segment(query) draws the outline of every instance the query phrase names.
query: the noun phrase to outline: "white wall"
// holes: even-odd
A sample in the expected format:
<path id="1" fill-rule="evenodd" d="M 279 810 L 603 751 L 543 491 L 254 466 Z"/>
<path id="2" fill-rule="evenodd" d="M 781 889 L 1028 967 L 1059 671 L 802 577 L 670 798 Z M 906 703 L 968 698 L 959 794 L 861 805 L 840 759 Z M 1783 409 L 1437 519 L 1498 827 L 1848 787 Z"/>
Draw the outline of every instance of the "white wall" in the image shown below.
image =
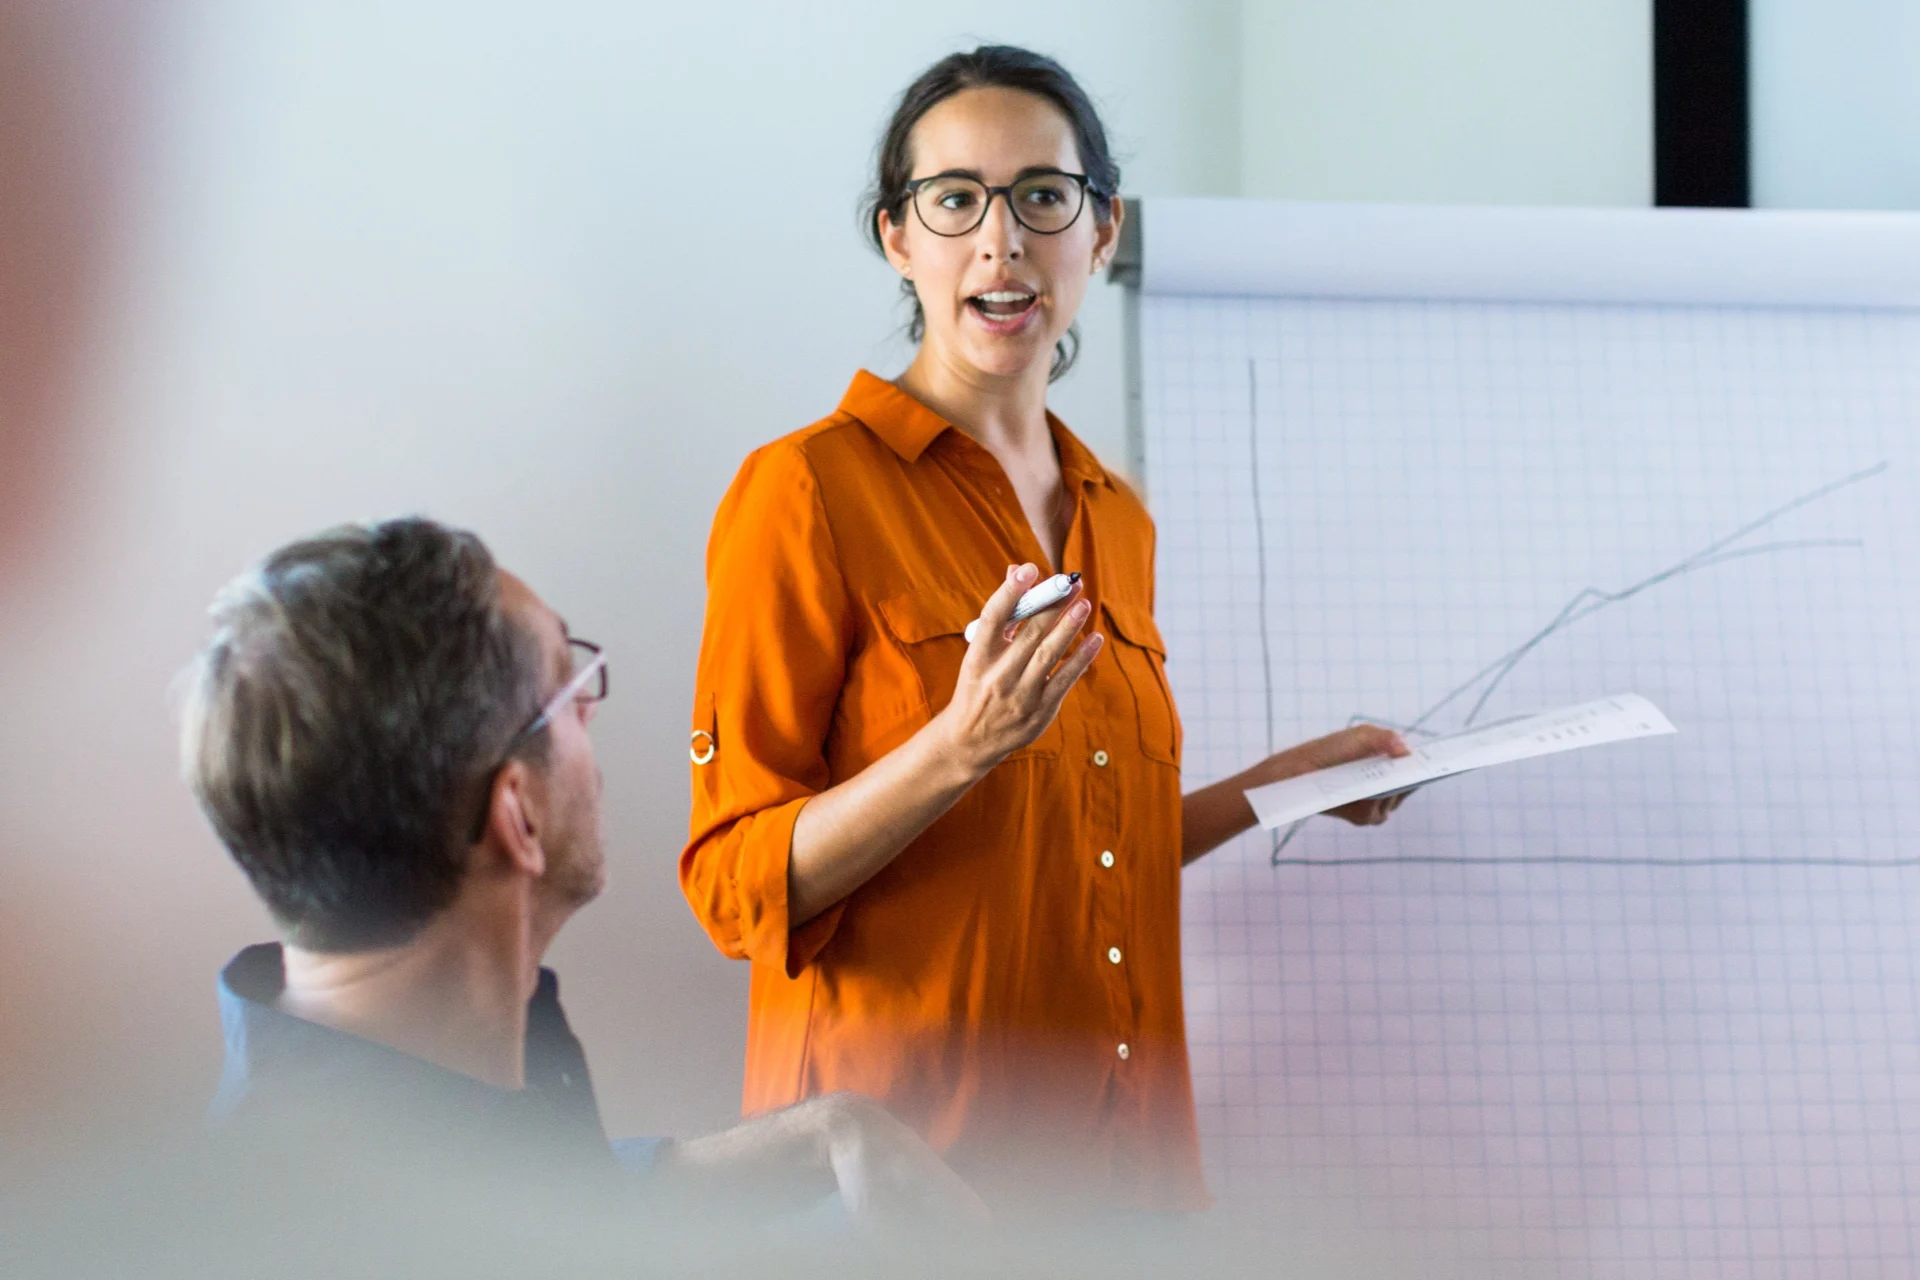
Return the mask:
<path id="1" fill-rule="evenodd" d="M 67 495 L 64 550 L 0 619 L 0 959 L 0 1079 L 13 1098 L 110 1094 L 103 1119 L 206 1096 L 219 1061 L 212 975 L 229 953 L 269 929 L 176 780 L 167 684 L 203 636 L 203 609 L 217 585 L 273 545 L 338 520 L 419 511 L 472 526 L 612 658 L 614 698 L 595 728 L 606 775 L 612 888 L 565 933 L 554 956 L 617 1133 L 719 1125 L 737 1105 L 747 974 L 710 949 L 681 900 L 672 874 L 686 815 L 685 729 L 702 605 L 701 555 L 712 509 L 743 454 L 829 411 L 857 365 L 893 372 L 905 362 L 892 276 L 857 236 L 853 211 L 890 98 L 937 55 L 987 37 L 1058 53 L 1102 102 L 1133 192 L 1623 201 L 1645 196 L 1644 158 L 1621 138 L 1645 118 L 1643 69 L 1615 55 L 1631 24 L 1569 5 L 1551 22 L 1481 0 L 1424 6 L 1276 5 L 1139 0 L 979 0 L 962 8 L 887 3 L 523 4 L 374 0 L 178 0 L 153 70 L 154 119 L 136 154 L 139 200 L 87 393 L 89 464 Z M 1056 408 L 1109 460 L 1122 457 L 1118 297 L 1102 285 L 1089 294 L 1082 367 L 1057 389 Z"/>
<path id="2" fill-rule="evenodd" d="M 1651 4 L 1643 0 L 1250 0 L 1245 5 L 1241 112 L 1242 194 L 1263 197 L 1475 203 L 1646 205 L 1652 200 Z"/>
<path id="3" fill-rule="evenodd" d="M 1760 207 L 1890 209 L 1920 209 L 1920 7 L 1911 0 L 1755 0 L 1750 10 L 1753 141 L 1753 203 Z"/>
<path id="4" fill-rule="evenodd" d="M 211 984 L 220 961 L 268 927 L 176 781 L 166 686 L 198 642 L 213 589 L 264 550 L 330 522 L 417 510 L 468 525 L 612 657 L 613 699 L 595 729 L 605 770 L 613 887 L 564 934 L 554 957 L 620 1133 L 719 1123 L 737 1107 L 747 972 L 712 951 L 681 899 L 672 873 L 686 818 L 686 726 L 702 606 L 702 553 L 713 506 L 748 449 L 831 411 L 856 367 L 901 368 L 894 276 L 857 236 L 854 207 L 890 100 L 931 59 L 983 37 L 1059 52 L 1105 106 L 1133 191 L 1208 192 L 1231 185 L 1210 64 L 1227 40 L 1189 4 L 987 0 L 957 10 L 881 3 L 691 5 L 394 3 L 389 0 L 202 0 L 181 6 L 155 70 L 159 111 L 140 155 L 142 200 L 91 396 L 91 463 L 73 500 L 63 561 L 0 622 L 0 700 L 16 726 L 0 743 L 5 866 L 0 935 L 13 1057 L 29 1051 L 63 1085 L 108 1085 L 130 1106 L 206 1094 L 220 1055 Z M 1084 366 L 1058 389 L 1057 407 L 1103 455 L 1121 455 L 1118 298 L 1103 284 L 1086 307 Z"/>

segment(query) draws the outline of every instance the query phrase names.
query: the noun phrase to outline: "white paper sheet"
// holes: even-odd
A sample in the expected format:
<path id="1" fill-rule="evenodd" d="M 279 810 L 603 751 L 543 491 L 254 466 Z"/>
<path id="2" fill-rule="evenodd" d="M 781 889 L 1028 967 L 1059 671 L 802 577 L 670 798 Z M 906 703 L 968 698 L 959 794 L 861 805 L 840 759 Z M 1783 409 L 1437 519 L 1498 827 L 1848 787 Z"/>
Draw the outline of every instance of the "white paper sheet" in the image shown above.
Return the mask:
<path id="1" fill-rule="evenodd" d="M 1403 791 L 1447 777 L 1487 767 L 1613 743 L 1676 733 L 1675 727 L 1659 709 L 1639 694 L 1623 694 L 1513 719 L 1422 742 L 1409 742 L 1412 754 L 1399 758 L 1378 757 L 1341 765 L 1245 791 L 1262 827 L 1273 829 L 1360 800 Z"/>

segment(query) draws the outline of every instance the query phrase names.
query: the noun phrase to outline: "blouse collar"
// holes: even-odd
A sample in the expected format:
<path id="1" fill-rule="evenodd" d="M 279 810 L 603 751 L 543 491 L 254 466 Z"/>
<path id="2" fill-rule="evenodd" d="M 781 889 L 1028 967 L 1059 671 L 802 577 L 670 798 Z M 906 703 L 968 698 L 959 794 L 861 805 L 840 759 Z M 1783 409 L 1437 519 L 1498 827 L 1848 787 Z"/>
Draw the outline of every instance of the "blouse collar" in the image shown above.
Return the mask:
<path id="1" fill-rule="evenodd" d="M 859 420 L 906 462 L 916 462 L 938 436 L 951 429 L 964 436 L 947 421 L 893 383 L 862 369 L 856 373 L 839 406 L 841 411 Z M 1095 455 L 1050 412 L 1046 416 L 1056 444 L 1064 479 L 1068 485 L 1098 483 L 1113 487 L 1110 475 Z"/>

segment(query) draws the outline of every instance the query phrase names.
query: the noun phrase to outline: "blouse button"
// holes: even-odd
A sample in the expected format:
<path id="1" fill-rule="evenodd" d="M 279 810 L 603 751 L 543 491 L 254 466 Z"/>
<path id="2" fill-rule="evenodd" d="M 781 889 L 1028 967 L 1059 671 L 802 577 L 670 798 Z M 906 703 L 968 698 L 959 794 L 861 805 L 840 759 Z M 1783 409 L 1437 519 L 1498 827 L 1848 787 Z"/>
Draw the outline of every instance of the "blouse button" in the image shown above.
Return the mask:
<path id="1" fill-rule="evenodd" d="M 1105 868 L 1112 868 L 1115 864 L 1115 855 L 1110 851 L 1103 851 L 1100 856 L 1099 860 L 1101 865 Z"/>
<path id="2" fill-rule="evenodd" d="M 1117 947 L 1110 947 L 1107 953 L 1107 957 L 1111 963 L 1118 965 L 1122 959 L 1122 951 Z"/>
<path id="3" fill-rule="evenodd" d="M 1117 1054 L 1123 1060 L 1129 1059 L 1130 1054 L 1130 1049 L 1127 1043 L 1121 1042 L 1117 1048 Z"/>
<path id="4" fill-rule="evenodd" d="M 1093 753 L 1092 760 L 1093 764 L 1098 767 L 1104 767 L 1108 765 L 1110 757 L 1105 750 L 1097 750 Z"/>

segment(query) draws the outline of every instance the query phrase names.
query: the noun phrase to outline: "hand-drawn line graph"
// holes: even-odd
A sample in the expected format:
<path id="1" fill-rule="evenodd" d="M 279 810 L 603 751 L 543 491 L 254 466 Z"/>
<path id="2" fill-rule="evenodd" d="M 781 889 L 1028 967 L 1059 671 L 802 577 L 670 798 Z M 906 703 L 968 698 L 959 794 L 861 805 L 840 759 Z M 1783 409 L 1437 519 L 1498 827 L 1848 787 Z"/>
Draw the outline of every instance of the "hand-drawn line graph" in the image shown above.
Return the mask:
<path id="1" fill-rule="evenodd" d="M 1593 586 L 1582 587 L 1554 617 L 1518 645 L 1487 664 L 1408 723 L 1357 713 L 1347 723 L 1376 723 L 1428 738 L 1442 736 L 1431 724 L 1449 707 L 1478 692 L 1453 733 L 1474 727 L 1488 703 L 1512 672 L 1544 643 L 1571 626 L 1679 578 L 1747 558 L 1817 550 L 1861 550 L 1866 544 L 1861 538 L 1798 538 L 1739 545 L 1789 515 L 1887 473 L 1890 463 L 1884 460 L 1829 482 L 1787 501 L 1669 566 L 1627 586 L 1611 591 Z M 1311 867 L 1400 864 L 1486 865 L 1550 863 L 1653 866 L 1783 865 L 1881 868 L 1920 865 L 1920 859 L 1709 857 L 1696 859 L 1538 855 L 1519 857 L 1476 857 L 1391 854 L 1327 858 L 1283 857 L 1282 853 L 1311 819 L 1304 819 L 1275 834 L 1270 865 Z M 1255 361 L 1249 360 L 1249 478 L 1258 551 L 1256 566 L 1259 576 L 1258 601 L 1268 755 L 1276 749 L 1274 718 L 1275 683 L 1272 668 L 1264 514 L 1260 492 L 1258 437 L 1258 386 Z"/>

